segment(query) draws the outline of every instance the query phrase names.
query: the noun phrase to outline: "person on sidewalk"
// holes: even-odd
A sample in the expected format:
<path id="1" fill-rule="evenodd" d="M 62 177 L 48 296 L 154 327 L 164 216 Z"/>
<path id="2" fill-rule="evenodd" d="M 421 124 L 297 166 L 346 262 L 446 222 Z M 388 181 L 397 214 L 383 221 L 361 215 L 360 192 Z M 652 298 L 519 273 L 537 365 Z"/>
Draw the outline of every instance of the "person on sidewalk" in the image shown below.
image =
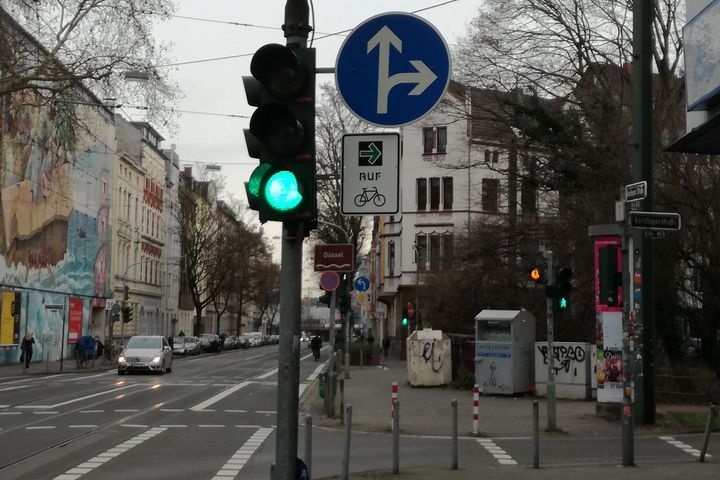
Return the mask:
<path id="1" fill-rule="evenodd" d="M 383 348 L 384 357 L 387 359 L 389 355 L 390 345 L 390 340 L 388 336 L 385 336 L 382 342 L 382 350 Z"/>
<path id="2" fill-rule="evenodd" d="M 311 349 L 313 353 L 314 357 L 314 358 L 317 362 L 320 358 L 320 352 L 322 341 L 320 336 L 316 334 L 312 339 L 311 342 Z"/>
<path id="3" fill-rule="evenodd" d="M 21 343 L 21 358 L 20 356 L 21 364 L 24 360 L 25 364 L 25 369 L 29 368 L 29 365 L 32 357 L 33 351 L 33 346 L 32 346 L 35 342 L 32 331 L 28 331 L 25 336 Z"/>

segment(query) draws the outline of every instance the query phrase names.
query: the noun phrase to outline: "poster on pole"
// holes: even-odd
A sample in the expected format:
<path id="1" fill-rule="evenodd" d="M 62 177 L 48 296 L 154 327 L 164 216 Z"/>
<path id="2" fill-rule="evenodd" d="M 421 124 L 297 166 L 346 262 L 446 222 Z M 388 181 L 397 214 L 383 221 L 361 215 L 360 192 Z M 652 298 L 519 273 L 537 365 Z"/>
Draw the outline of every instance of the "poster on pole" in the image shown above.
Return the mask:
<path id="1" fill-rule="evenodd" d="M 19 344 L 19 326 L 20 314 L 21 294 L 13 291 L 3 290 L 1 298 L 0 329 L 0 345 L 15 345 Z"/>
<path id="2" fill-rule="evenodd" d="M 70 298 L 69 303 L 69 316 L 68 337 L 67 342 L 73 344 L 77 342 L 82 333 L 82 324 L 83 300 L 79 298 Z"/>

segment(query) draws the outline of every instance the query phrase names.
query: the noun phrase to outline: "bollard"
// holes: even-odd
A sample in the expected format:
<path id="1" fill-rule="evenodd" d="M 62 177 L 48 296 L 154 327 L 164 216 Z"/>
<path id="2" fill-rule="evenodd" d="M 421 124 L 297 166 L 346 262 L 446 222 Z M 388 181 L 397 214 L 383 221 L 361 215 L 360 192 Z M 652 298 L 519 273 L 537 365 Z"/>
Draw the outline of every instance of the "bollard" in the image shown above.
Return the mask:
<path id="1" fill-rule="evenodd" d="M 452 455 L 451 470 L 458 470 L 458 407 L 457 400 L 453 399 L 451 402 L 452 412 Z"/>
<path id="2" fill-rule="evenodd" d="M 393 474 L 399 474 L 399 410 L 400 408 L 399 401 L 396 401 L 393 405 L 393 416 L 392 414 L 393 422 Z"/>
<path id="3" fill-rule="evenodd" d="M 341 424 L 344 424 L 345 420 L 344 415 L 344 383 L 345 379 L 343 378 L 339 378 L 340 392 L 340 406 Z"/>
<path id="4" fill-rule="evenodd" d="M 305 463 L 308 471 L 308 475 L 312 478 L 312 420 L 312 415 L 308 414 L 305 418 Z"/>
<path id="5" fill-rule="evenodd" d="M 391 391 L 391 431 L 393 430 L 394 426 L 394 405 L 397 403 L 398 399 L 398 383 L 396 382 L 392 382 Z"/>
<path id="6" fill-rule="evenodd" d="M 538 400 L 533 400 L 533 447 L 534 445 L 533 454 L 533 468 L 539 468 L 539 405 Z"/>
<path id="7" fill-rule="evenodd" d="M 718 406 L 712 405 L 709 411 L 704 434 L 703 443 L 700 454 L 699 459 L 700 462 L 704 462 L 705 457 L 709 441 L 710 432 L 712 427 L 713 420 L 717 414 Z"/>
<path id="8" fill-rule="evenodd" d="M 349 476 L 350 451 L 351 433 L 352 408 L 352 404 L 348 404 L 345 411 L 345 416 L 346 420 L 345 425 L 345 450 L 343 460 L 343 471 L 342 480 L 348 480 Z"/>
<path id="9" fill-rule="evenodd" d="M 473 388 L 473 409 L 472 428 L 472 432 L 475 436 L 479 434 L 479 385 L 475 384 Z"/>

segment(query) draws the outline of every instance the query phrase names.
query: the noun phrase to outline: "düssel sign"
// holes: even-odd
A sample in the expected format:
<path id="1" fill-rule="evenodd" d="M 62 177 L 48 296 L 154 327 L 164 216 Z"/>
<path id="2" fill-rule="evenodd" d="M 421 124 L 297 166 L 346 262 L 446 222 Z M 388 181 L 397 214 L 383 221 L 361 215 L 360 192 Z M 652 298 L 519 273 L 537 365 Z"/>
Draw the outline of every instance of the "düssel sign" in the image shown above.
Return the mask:
<path id="1" fill-rule="evenodd" d="M 383 127 L 397 127 L 415 122 L 431 111 L 443 96 L 449 84 L 451 67 L 449 49 L 444 39 L 433 25 L 421 17 L 406 12 L 390 12 L 369 18 L 354 29 L 348 36 L 340 48 L 336 61 L 335 72 L 336 84 L 341 97 L 346 105 L 355 115 L 371 124 Z"/>

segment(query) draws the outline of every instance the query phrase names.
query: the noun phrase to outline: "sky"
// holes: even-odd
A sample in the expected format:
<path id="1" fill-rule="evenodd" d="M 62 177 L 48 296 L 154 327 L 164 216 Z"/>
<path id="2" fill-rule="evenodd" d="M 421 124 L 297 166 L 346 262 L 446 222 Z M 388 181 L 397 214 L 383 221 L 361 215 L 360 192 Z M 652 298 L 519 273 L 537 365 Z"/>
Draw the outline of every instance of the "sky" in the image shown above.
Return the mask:
<path id="1" fill-rule="evenodd" d="M 164 148 L 175 143 L 182 165 L 203 163 L 220 165 L 225 182 L 226 195 L 245 202 L 244 184 L 259 161 L 248 157 L 242 129 L 247 128 L 254 108 L 247 104 L 241 76 L 250 75 L 249 67 L 252 54 L 265 43 L 286 43 L 281 28 L 286 0 L 178 0 L 178 9 L 170 20 L 156 24 L 154 33 L 157 42 L 172 43 L 175 66 L 167 67 L 170 75 L 178 84 L 184 97 L 177 106 L 178 110 L 221 114 L 215 115 L 184 113 L 180 115 L 178 132 L 174 134 L 158 129 L 165 138 Z M 433 23 L 451 47 L 466 31 L 466 26 L 475 15 L 482 0 L 313 0 L 315 37 L 352 29 L 372 16 L 393 11 L 412 12 L 437 5 L 417 14 Z M 338 51 L 347 33 L 316 39 L 312 46 L 316 48 L 317 67 L 334 67 Z M 269 221 L 264 228 L 270 238 L 279 235 L 280 225 Z M 335 83 L 333 74 L 318 75 L 317 83 Z M 219 57 L 235 57 L 222 60 L 186 63 Z"/>

